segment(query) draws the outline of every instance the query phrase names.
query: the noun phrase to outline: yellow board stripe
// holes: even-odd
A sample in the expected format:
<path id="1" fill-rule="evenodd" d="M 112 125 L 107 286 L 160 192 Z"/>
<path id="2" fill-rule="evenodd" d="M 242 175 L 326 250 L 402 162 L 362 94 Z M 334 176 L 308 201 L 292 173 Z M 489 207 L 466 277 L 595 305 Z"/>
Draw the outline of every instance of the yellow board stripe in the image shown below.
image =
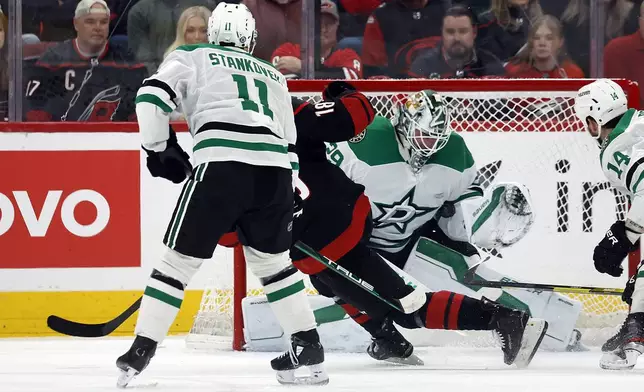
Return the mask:
<path id="1" fill-rule="evenodd" d="M 51 336 L 61 336 L 46 326 L 47 317 L 53 314 L 74 321 L 86 323 L 102 323 L 108 321 L 121 313 L 142 295 L 142 291 L 100 291 L 96 292 L 0 292 L 0 337 Z M 203 291 L 199 290 L 186 291 L 181 309 L 170 329 L 170 334 L 184 334 L 189 332 L 199 307 Z M 129 336 L 133 334 L 138 311 L 111 335 L 114 336 Z"/>

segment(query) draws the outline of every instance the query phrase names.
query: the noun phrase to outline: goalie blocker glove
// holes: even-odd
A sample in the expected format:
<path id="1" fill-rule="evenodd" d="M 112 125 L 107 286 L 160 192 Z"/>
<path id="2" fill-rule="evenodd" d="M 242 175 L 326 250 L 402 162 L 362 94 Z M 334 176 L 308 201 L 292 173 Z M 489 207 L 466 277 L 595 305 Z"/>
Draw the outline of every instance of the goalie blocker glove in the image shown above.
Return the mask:
<path id="1" fill-rule="evenodd" d="M 621 276 L 623 269 L 621 265 L 624 259 L 629 253 L 637 248 L 639 241 L 634 244 L 631 243 L 626 234 L 626 227 L 624 221 L 618 221 L 613 224 L 599 244 L 595 248 L 593 258 L 595 267 L 598 272 L 608 274 L 615 277 Z"/>
<path id="2" fill-rule="evenodd" d="M 188 154 L 179 146 L 174 130 L 169 126 L 169 138 L 167 142 L 165 151 L 156 152 L 142 147 L 148 156 L 146 162 L 147 167 L 150 173 L 154 177 L 161 177 L 177 184 L 183 182 L 186 178 L 190 176 L 193 170 Z"/>

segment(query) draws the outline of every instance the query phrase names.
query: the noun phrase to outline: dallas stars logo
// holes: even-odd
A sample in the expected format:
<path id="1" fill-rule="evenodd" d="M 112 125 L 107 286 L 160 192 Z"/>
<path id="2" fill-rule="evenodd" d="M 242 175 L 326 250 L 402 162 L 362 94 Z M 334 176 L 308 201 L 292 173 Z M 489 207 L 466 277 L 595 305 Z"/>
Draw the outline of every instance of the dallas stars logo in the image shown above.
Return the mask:
<path id="1" fill-rule="evenodd" d="M 400 201 L 390 204 L 374 202 L 380 213 L 374 220 L 374 228 L 382 228 L 392 226 L 400 233 L 405 233 L 408 224 L 415 219 L 437 209 L 437 207 L 421 207 L 413 203 L 413 199 L 415 190 L 414 186 Z"/>

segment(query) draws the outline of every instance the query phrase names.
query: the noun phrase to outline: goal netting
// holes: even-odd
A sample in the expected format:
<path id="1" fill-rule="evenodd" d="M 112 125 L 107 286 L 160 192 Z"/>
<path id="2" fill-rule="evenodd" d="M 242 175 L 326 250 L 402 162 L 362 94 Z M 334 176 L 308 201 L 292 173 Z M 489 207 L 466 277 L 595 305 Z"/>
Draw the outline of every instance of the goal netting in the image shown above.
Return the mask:
<path id="1" fill-rule="evenodd" d="M 492 267 L 520 281 L 539 283 L 623 288 L 627 273 L 620 280 L 597 273 L 593 266 L 591 251 L 615 218 L 623 218 L 627 208 L 627 199 L 611 188 L 604 178 L 599 163 L 597 143 L 585 133 L 583 125 L 575 118 L 573 106 L 576 91 L 590 80 L 513 80 L 489 79 L 485 80 L 453 80 L 359 81 L 354 84 L 369 97 L 379 115 L 391 118 L 398 102 L 410 92 L 431 88 L 446 97 L 453 130 L 462 135 L 471 151 L 484 182 L 512 181 L 525 184 L 530 191 L 536 214 L 535 222 L 529 234 L 520 242 L 495 254 Z M 242 297 L 264 295 L 259 282 L 246 269 L 241 252 L 219 252 L 216 271 L 203 295 L 201 305 L 188 339 L 192 345 L 241 349 L 244 342 L 240 305 Z M 583 311 L 578 323 L 578 328 L 603 331 L 602 339 L 623 321 L 627 308 L 618 296 L 579 294 L 567 294 L 583 303 Z M 327 81 L 296 81 L 289 84 L 292 93 L 312 102 L 320 100 L 320 94 Z M 625 81 L 618 81 L 627 93 L 630 107 L 639 107 L 639 91 L 636 84 Z M 639 254 L 630 258 L 631 269 L 638 262 Z M 316 291 L 309 289 L 311 296 Z"/>

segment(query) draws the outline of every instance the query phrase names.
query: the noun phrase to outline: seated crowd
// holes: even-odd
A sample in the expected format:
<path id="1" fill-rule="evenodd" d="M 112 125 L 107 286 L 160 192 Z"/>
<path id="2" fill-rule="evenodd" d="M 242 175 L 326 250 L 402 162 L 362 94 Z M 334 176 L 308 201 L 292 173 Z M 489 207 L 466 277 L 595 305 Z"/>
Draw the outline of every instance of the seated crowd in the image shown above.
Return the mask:
<path id="1" fill-rule="evenodd" d="M 319 60 L 315 69 L 315 79 L 400 78 L 590 78 L 590 0 L 320 0 Z M 133 99 L 142 80 L 156 71 L 166 55 L 181 45 L 207 43 L 207 23 L 210 13 L 220 0 L 59 0 L 54 2 L 23 2 L 23 118 L 27 121 L 132 121 L 135 117 Z M 255 55 L 271 63 L 288 78 L 302 78 L 301 25 L 303 0 L 226 0 L 246 4 L 256 17 L 259 36 Z M 643 71 L 636 59 L 643 55 L 642 0 L 612 0 L 603 2 L 604 36 L 603 76 L 644 81 Z M 6 119 L 9 86 L 8 53 L 6 42 L 8 0 L 0 0 L 0 88 L 0 113 Z"/>

